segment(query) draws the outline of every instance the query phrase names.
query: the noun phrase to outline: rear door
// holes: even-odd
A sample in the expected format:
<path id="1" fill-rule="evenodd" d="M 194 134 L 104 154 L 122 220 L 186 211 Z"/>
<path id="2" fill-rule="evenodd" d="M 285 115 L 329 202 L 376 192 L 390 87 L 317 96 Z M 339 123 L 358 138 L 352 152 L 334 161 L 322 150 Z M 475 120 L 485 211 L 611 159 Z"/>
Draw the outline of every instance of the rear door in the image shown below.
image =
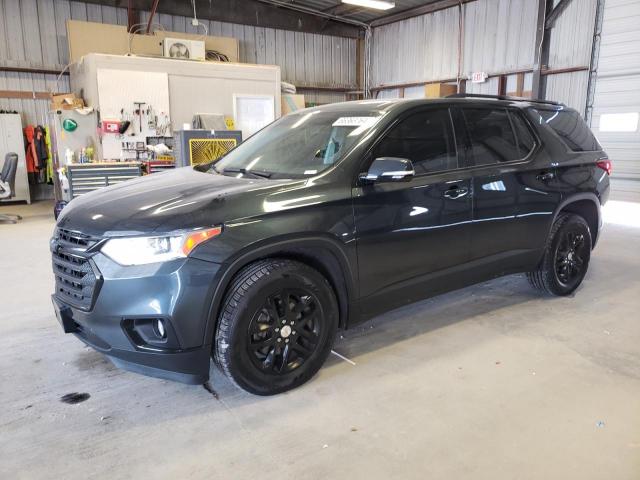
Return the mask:
<path id="1" fill-rule="evenodd" d="M 366 298 L 387 293 L 392 294 L 394 304 L 406 303 L 428 295 L 424 281 L 437 278 L 443 289 L 455 282 L 456 271 L 469 260 L 471 209 L 471 185 L 469 173 L 461 169 L 449 108 L 440 107 L 414 111 L 403 118 L 385 134 L 373 149 L 363 168 L 364 172 L 375 157 L 397 157 L 411 159 L 416 173 L 410 181 L 361 185 L 354 189 L 354 208 L 357 237 L 360 295 Z M 374 302 L 364 302 L 363 308 L 374 308 Z"/>
<path id="2" fill-rule="evenodd" d="M 545 160 L 540 143 L 521 111 L 500 106 L 461 107 L 460 116 L 465 132 L 467 161 L 472 165 L 473 213 L 473 224 L 471 246 L 471 258 L 479 265 L 491 265 L 496 274 L 526 266 L 537 257 L 537 249 L 543 244 L 547 229 L 547 225 L 560 199 L 555 182 L 555 168 L 549 159 Z"/>

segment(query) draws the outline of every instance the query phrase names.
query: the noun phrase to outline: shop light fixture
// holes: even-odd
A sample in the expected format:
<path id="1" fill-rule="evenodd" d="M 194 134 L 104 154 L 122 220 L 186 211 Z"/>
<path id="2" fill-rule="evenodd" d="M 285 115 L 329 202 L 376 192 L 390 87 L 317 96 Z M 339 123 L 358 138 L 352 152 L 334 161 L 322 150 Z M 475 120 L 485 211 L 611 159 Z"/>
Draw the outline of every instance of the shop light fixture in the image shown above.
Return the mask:
<path id="1" fill-rule="evenodd" d="M 387 10 L 395 7 L 395 2 L 380 0 L 342 0 L 342 3 L 380 10 Z"/>

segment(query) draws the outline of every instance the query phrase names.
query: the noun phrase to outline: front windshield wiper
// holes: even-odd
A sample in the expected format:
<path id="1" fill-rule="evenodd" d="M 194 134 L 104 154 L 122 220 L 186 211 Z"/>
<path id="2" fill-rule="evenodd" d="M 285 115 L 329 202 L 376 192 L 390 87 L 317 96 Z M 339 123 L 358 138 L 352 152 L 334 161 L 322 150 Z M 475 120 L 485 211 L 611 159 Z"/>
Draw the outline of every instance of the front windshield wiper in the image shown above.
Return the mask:
<path id="1" fill-rule="evenodd" d="M 274 174 L 270 172 L 256 171 L 248 170 L 245 168 L 241 168 L 229 167 L 224 169 L 220 171 L 214 168 L 215 171 L 222 174 L 229 173 L 241 173 L 244 175 L 252 175 L 259 178 L 269 178 Z"/>

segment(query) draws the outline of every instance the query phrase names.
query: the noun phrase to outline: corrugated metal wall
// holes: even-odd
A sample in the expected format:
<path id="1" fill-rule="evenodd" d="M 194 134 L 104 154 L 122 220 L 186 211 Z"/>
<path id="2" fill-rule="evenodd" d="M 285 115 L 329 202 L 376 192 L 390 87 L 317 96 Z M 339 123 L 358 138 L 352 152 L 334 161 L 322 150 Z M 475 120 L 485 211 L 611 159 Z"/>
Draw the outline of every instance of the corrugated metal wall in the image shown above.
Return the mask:
<path id="1" fill-rule="evenodd" d="M 537 11 L 537 2 L 530 0 L 486 0 L 467 3 L 463 8 L 464 30 L 463 72 L 468 74 L 472 72 L 483 71 L 489 74 L 530 68 L 533 63 Z"/>
<path id="2" fill-rule="evenodd" d="M 597 73 L 592 124 L 594 131 L 613 161 L 614 167 L 613 173 L 614 179 L 631 179 L 627 186 L 635 192 L 640 192 L 640 129 L 626 132 L 618 131 L 600 131 L 600 122 L 602 114 L 640 113 L 640 29 L 640 0 L 606 0 L 605 5 Z"/>
<path id="3" fill-rule="evenodd" d="M 298 85 L 305 85 L 356 88 L 356 40 L 347 38 L 282 30 L 212 21 L 201 20 L 207 27 L 210 35 L 234 37 L 239 40 L 241 62 L 264 64 L 274 64 L 281 66 L 281 76 L 283 80 Z M 168 30 L 181 32 L 196 33 L 195 28 L 190 24 L 190 18 L 160 14 L 155 20 Z M 141 12 L 141 21 L 145 23 L 148 19 L 148 12 Z M 198 32 L 203 33 L 201 27 Z"/>
<path id="4" fill-rule="evenodd" d="M 559 101 L 577 110 L 584 117 L 588 86 L 588 71 L 581 71 L 579 72 L 574 72 L 551 75 L 547 76 L 546 95 L 548 99 Z"/>
<path id="5" fill-rule="evenodd" d="M 588 66 L 591 58 L 592 44 L 591 39 L 593 35 L 597 0 L 576 0 L 571 2 L 556 22 L 550 33 L 549 54 L 549 68 L 556 69 L 581 65 Z M 555 5 L 560 0 L 555 0 Z"/>
<path id="6" fill-rule="evenodd" d="M 458 7 L 448 9 L 375 28 L 373 32 L 372 53 L 372 87 L 407 83 L 428 82 L 455 79 L 457 73 Z M 537 2 L 532 0 L 479 0 L 463 5 L 463 46 L 462 77 L 479 70 L 491 74 L 532 69 L 534 60 Z M 595 17 L 596 0 L 574 0 L 559 17 L 550 35 L 550 56 L 549 67 L 553 69 L 589 66 Z M 549 75 L 547 79 L 547 98 L 561 101 L 583 113 L 585 108 L 588 77 L 588 71 Z M 487 82 L 477 84 L 467 83 L 467 92 L 498 94 L 498 80 L 490 77 Z M 398 88 L 388 91 L 381 91 L 378 95 L 387 98 L 400 95 Z"/>
<path id="7" fill-rule="evenodd" d="M 69 90 L 69 86 L 68 77 L 62 77 L 56 86 L 56 75 L 6 72 L 0 72 L 0 90 L 24 91 L 29 92 L 45 92 L 52 91 L 63 92 Z M 45 99 L 12 99 L 0 98 L 0 109 L 9 110 L 14 110 L 20 113 L 22 117 L 23 124 L 45 124 L 50 102 Z"/>
<path id="8" fill-rule="evenodd" d="M 457 70 L 457 36 L 458 16 L 457 9 L 446 9 L 427 15 L 412 18 L 373 29 L 371 59 L 371 82 L 373 86 L 388 84 L 406 83 L 428 79 L 445 79 L 455 78 Z"/>
<path id="9" fill-rule="evenodd" d="M 356 40 L 211 21 L 205 21 L 210 34 L 236 37 L 240 42 L 241 61 L 281 65 L 282 79 L 299 85 L 320 85 L 356 89 Z M 0 0 L 0 65 L 60 70 L 68 61 L 68 54 L 65 21 L 71 19 L 126 25 L 126 9 L 65 0 Z M 373 29 L 371 86 L 455 79 L 457 70 L 458 28 L 458 8 L 455 7 Z M 491 74 L 532 68 L 535 36 L 536 2 L 531 0 L 480 0 L 463 5 L 463 24 L 464 32 L 462 74 L 467 75 L 474 71 L 484 71 Z M 550 68 L 589 66 L 596 0 L 574 0 L 559 18 L 551 34 L 550 51 Z M 582 111 L 586 100 L 587 71 L 548 76 L 547 82 L 547 98 L 560 100 Z M 51 75 L 0 72 L 0 90 L 44 91 L 53 87 L 55 76 Z M 48 107 L 47 100 L 0 100 L 0 107 L 21 110 L 28 122 L 40 121 Z M 155 18 L 165 29 L 188 32 L 195 31 L 188 18 L 161 14 Z M 344 94 L 320 91 L 304 91 L 308 102 L 324 103 L 345 100 Z M 470 92 L 497 93 L 497 82 L 491 78 L 486 84 L 468 84 Z M 63 77 L 57 91 L 68 90 L 67 78 Z M 398 90 L 379 94 L 386 97 L 398 95 Z M 148 20 L 148 12 L 141 12 L 141 22 Z"/>
<path id="10" fill-rule="evenodd" d="M 373 29 L 372 56 L 372 86 L 391 84 L 452 79 L 456 78 L 457 71 L 458 29 L 459 19 L 457 6 Z M 464 33 L 462 75 L 477 71 L 491 73 L 531 68 L 533 61 L 536 13 L 536 2 L 529 0 L 481 0 L 463 5 L 462 9 Z"/>
<path id="11" fill-rule="evenodd" d="M 273 29 L 202 20 L 211 35 L 230 36 L 239 39 L 241 61 L 262 64 L 275 64 L 281 67 L 282 79 L 298 85 L 306 85 L 351 88 L 356 89 L 356 40 L 346 38 Z M 65 0 L 0 0 L 0 66 L 38 68 L 61 70 L 68 62 L 68 49 L 66 33 L 66 20 L 71 19 L 123 25 L 127 25 L 127 13 L 125 9 Z M 0 72 L 0 90 L 47 91 L 54 87 L 56 76 L 26 73 Z M 48 100 L 0 99 L 0 109 L 18 110 L 22 113 L 24 122 L 42 122 L 48 107 Z M 194 28 L 187 17 L 160 14 L 154 19 L 166 29 L 181 32 L 194 32 Z M 345 100 L 344 94 L 320 91 L 304 91 L 308 101 L 322 103 Z M 63 76 L 56 91 L 65 91 L 69 89 L 68 78 Z M 148 12 L 140 12 L 141 22 L 147 22 Z"/>
<path id="12" fill-rule="evenodd" d="M 589 67 L 591 58 L 597 0 L 577 0 L 571 2 L 556 22 L 550 33 L 549 54 L 549 69 L 557 69 L 572 67 Z M 557 74 L 547 77 L 546 98 L 560 101 L 578 110 L 581 114 L 585 113 L 589 73 L 586 69 L 585 71 Z"/>

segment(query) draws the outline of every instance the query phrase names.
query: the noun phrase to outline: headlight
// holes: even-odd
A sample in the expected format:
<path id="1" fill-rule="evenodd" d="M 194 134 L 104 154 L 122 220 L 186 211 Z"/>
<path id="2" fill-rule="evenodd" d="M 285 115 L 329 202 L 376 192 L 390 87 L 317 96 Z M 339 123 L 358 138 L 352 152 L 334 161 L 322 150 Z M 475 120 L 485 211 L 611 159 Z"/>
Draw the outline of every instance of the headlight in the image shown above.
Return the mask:
<path id="1" fill-rule="evenodd" d="M 113 238 L 107 241 L 101 249 L 102 252 L 120 265 L 127 266 L 163 262 L 188 256 L 194 248 L 203 242 L 218 235 L 222 232 L 222 227 L 218 226 L 210 229 L 200 230 L 164 236 L 133 237 Z"/>

